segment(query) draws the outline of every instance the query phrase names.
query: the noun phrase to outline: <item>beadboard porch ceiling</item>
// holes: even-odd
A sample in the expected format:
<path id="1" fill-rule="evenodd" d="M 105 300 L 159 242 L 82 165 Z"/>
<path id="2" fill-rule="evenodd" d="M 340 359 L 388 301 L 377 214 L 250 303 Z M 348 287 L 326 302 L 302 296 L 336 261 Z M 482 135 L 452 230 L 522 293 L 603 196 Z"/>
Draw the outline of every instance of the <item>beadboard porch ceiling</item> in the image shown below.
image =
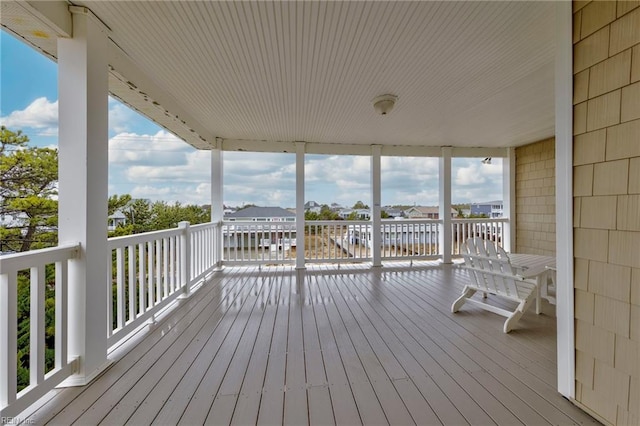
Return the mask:
<path id="1" fill-rule="evenodd" d="M 554 57 L 555 3 L 549 2 L 222 2 L 74 1 L 74 5 L 88 7 L 108 28 L 112 44 L 110 89 L 113 94 L 199 148 L 211 148 L 217 138 L 258 141 L 265 144 L 276 141 L 301 141 L 340 144 L 477 147 L 513 147 L 554 135 Z M 55 37 L 44 37 L 36 31 L 64 33 L 67 17 L 60 17 L 64 2 L 3 2 L 2 25 L 45 50 L 51 57 L 56 58 Z M 374 112 L 371 101 L 378 95 L 391 93 L 400 97 L 391 115 L 381 117 Z"/>

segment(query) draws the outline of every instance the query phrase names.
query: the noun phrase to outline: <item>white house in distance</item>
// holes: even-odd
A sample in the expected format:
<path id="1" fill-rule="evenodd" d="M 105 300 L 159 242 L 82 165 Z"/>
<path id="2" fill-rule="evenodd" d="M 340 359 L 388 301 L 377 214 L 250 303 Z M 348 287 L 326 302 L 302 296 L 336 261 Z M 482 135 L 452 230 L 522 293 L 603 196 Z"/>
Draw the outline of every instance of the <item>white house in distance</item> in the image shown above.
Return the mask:
<path id="1" fill-rule="evenodd" d="M 280 207 L 263 207 L 254 206 L 246 208 L 227 214 L 225 214 L 224 219 L 230 221 L 241 221 L 264 222 L 284 222 L 288 221 L 292 222 L 295 221 L 295 214 L 287 210 Z"/>
<path id="2" fill-rule="evenodd" d="M 279 250 L 296 246 L 296 237 L 295 222 L 295 213 L 280 207 L 267 207 L 251 206 L 223 216 L 225 221 L 238 222 L 237 224 L 223 226 L 223 239 L 225 248 L 247 248 L 251 247 L 268 248 Z M 273 222 L 282 223 L 282 225 L 260 225 L 260 223 Z"/>
<path id="3" fill-rule="evenodd" d="M 371 217 L 371 213 L 369 209 L 352 209 L 346 208 L 348 209 L 342 209 L 337 212 L 340 218 L 345 220 L 355 213 L 356 220 L 369 220 Z"/>
<path id="4" fill-rule="evenodd" d="M 404 211 L 404 216 L 408 219 L 439 219 L 439 206 L 414 206 Z M 457 211 L 451 207 L 451 216 L 452 218 L 457 216 Z"/>
<path id="5" fill-rule="evenodd" d="M 504 206 L 502 200 L 495 200 L 482 203 L 472 203 L 470 206 L 470 213 L 473 215 L 485 215 L 490 218 L 499 218 L 503 217 L 503 212 Z"/>
<path id="6" fill-rule="evenodd" d="M 118 226 L 126 224 L 126 217 L 121 210 L 116 210 L 113 214 L 108 216 L 108 231 L 114 231 Z"/>
<path id="7" fill-rule="evenodd" d="M 318 203 L 314 201 L 309 201 L 304 204 L 304 211 L 307 212 L 320 213 L 321 209 L 321 205 Z"/>

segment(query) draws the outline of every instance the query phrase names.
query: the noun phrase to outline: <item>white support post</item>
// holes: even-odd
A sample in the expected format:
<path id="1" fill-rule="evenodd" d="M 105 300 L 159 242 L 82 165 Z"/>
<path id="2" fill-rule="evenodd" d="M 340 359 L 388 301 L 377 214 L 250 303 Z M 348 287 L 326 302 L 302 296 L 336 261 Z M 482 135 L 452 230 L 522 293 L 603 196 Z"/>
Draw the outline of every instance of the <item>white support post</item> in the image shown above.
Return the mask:
<path id="1" fill-rule="evenodd" d="M 214 243 L 214 261 L 218 269 L 222 267 L 223 249 L 223 245 L 222 224 L 224 212 L 223 197 L 223 154 L 217 142 L 217 148 L 211 150 L 211 222 L 216 223 Z"/>
<path id="2" fill-rule="evenodd" d="M 503 249 L 507 252 L 516 251 L 516 193 L 515 189 L 516 183 L 516 167 L 515 148 L 512 147 L 507 149 L 507 157 L 503 159 L 503 217 L 509 218 L 509 223 L 504 229 L 504 235 L 502 235 L 502 243 Z"/>
<path id="3" fill-rule="evenodd" d="M 68 273 L 69 317 L 69 358 L 79 357 L 79 368 L 76 374 L 66 381 L 65 385 L 84 385 L 97 376 L 107 365 L 107 292 L 111 290 L 111 285 L 107 282 L 108 270 L 111 266 L 107 242 L 108 156 L 108 47 L 107 28 L 86 8 L 72 6 L 73 38 L 58 39 L 59 99 L 59 244 L 80 242 L 79 257 L 70 261 Z"/>
<path id="4" fill-rule="evenodd" d="M 557 317 L 557 369 L 558 391 L 567 398 L 575 398 L 575 360 L 574 295 L 573 218 L 573 131 L 572 127 L 573 119 L 573 77 L 572 6 L 571 2 L 557 2 L 556 7 L 555 103 L 556 119 L 556 233 L 556 260 L 557 266 L 556 287 L 557 303 L 556 307 Z"/>
<path id="5" fill-rule="evenodd" d="M 11 271 L 7 274 L 0 274 L 0 347 L 3 347 L 0 351 L 0 408 L 15 402 L 17 389 L 17 349 L 16 345 L 17 337 L 17 275 L 16 271 Z"/>
<path id="6" fill-rule="evenodd" d="M 381 145 L 372 145 L 371 168 L 371 192 L 372 204 L 370 221 L 371 225 L 372 239 L 371 237 L 372 263 L 373 268 L 382 266 L 381 257 L 382 236 L 381 207 Z"/>
<path id="7" fill-rule="evenodd" d="M 191 269 L 192 259 L 190 235 L 190 223 L 187 221 L 180 221 L 177 226 L 183 231 L 180 235 L 180 284 L 183 285 L 181 298 L 186 298 L 190 296 L 191 278 Z"/>
<path id="8" fill-rule="evenodd" d="M 452 183 L 451 174 L 452 147 L 442 147 L 441 152 L 441 156 L 439 160 L 439 217 L 441 221 L 439 236 L 439 246 L 442 263 L 448 264 L 452 263 L 452 235 L 451 200 Z"/>
<path id="9" fill-rule="evenodd" d="M 296 269 L 305 269 L 305 237 L 304 233 L 305 229 L 305 217 L 304 213 L 305 193 L 305 167 L 304 163 L 305 159 L 305 142 L 296 142 Z"/>

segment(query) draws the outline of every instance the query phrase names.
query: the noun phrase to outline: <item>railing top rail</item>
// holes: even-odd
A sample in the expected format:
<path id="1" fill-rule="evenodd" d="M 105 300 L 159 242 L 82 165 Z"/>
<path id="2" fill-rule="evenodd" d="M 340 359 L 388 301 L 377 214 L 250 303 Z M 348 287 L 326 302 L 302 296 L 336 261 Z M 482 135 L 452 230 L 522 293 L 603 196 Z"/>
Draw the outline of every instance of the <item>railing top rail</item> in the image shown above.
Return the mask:
<path id="1" fill-rule="evenodd" d="M 500 218 L 473 218 L 471 219 L 467 218 L 461 219 L 463 218 L 458 218 L 452 219 L 452 223 L 477 223 L 498 222 L 509 222 L 509 218 L 505 218 L 504 217 Z"/>
<path id="2" fill-rule="evenodd" d="M 162 230 L 124 236 L 108 238 L 108 246 L 110 250 L 118 248 L 157 240 L 158 239 L 179 235 L 183 232 L 181 228 L 173 228 L 166 230 Z"/>
<path id="3" fill-rule="evenodd" d="M 403 218 L 405 219 L 383 219 L 380 221 L 384 224 L 396 224 L 394 223 L 402 224 L 425 223 L 429 224 L 430 223 L 442 223 L 442 219 L 426 219 L 422 218 L 418 219 L 409 219 Z"/>
<path id="4" fill-rule="evenodd" d="M 354 225 L 370 225 L 372 221 L 366 220 L 305 220 L 305 224 L 310 225 L 318 225 L 322 226 L 331 225 L 341 225 L 345 226 Z"/>
<path id="5" fill-rule="evenodd" d="M 74 244 L 67 244 L 55 247 L 5 255 L 0 256 L 0 274 L 4 274 L 30 268 L 36 266 L 57 262 L 73 258 L 77 255 L 80 246 L 79 242 Z"/>
<path id="6" fill-rule="evenodd" d="M 295 225 L 295 222 L 290 221 L 288 222 L 264 222 L 242 221 L 233 221 L 229 222 L 225 221 L 223 223 L 224 226 L 264 226 L 266 227 Z"/>
<path id="7" fill-rule="evenodd" d="M 198 230 L 203 229 L 214 228 L 220 224 L 216 222 L 206 222 L 204 223 L 197 224 L 193 225 L 190 225 L 190 229 L 193 230 Z"/>

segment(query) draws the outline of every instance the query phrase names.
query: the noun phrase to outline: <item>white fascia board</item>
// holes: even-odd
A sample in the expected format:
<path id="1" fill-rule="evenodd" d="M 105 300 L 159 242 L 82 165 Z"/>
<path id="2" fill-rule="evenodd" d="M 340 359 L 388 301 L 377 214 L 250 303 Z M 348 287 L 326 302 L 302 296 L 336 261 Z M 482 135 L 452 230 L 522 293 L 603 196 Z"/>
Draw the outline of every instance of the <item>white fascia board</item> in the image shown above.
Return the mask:
<path id="1" fill-rule="evenodd" d="M 158 123 L 189 143 L 199 148 L 216 148 L 216 138 L 202 125 L 194 118 L 170 95 L 166 92 L 142 71 L 138 67 L 125 52 L 120 49 L 112 40 L 109 46 L 109 63 L 112 75 L 126 84 L 135 92 L 135 96 L 140 96 L 157 107 L 159 113 L 172 118 L 177 124 L 176 128 L 171 128 L 165 124 Z M 123 102 L 127 103 L 127 99 L 120 97 Z"/>
<path id="2" fill-rule="evenodd" d="M 295 152 L 296 141 L 254 140 L 224 139 L 221 144 L 220 149 L 227 151 L 270 152 Z M 371 145 L 365 144 L 348 144 L 305 141 L 305 153 L 310 154 L 339 155 L 356 155 L 371 156 Z M 381 150 L 381 156 L 429 157 L 440 157 L 443 147 L 435 146 L 389 145 L 382 145 Z M 508 156 L 508 148 L 452 148 L 452 157 L 475 157 L 482 158 L 486 157 L 503 158 Z"/>

